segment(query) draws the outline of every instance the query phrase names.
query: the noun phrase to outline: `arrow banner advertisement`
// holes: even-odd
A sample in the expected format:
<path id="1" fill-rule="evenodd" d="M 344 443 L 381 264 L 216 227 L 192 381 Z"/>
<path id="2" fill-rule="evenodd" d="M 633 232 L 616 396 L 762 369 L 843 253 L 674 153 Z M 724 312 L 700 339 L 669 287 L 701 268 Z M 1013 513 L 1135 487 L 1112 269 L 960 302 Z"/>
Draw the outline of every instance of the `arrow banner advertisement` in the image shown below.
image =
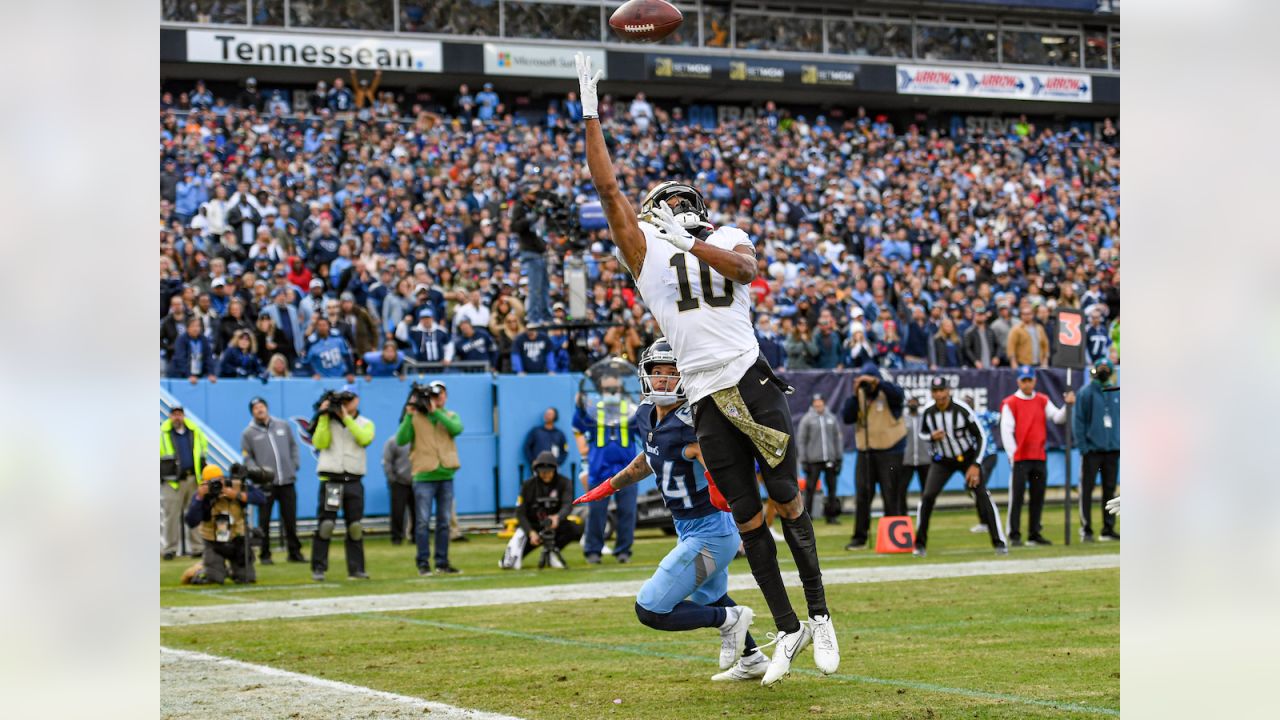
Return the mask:
<path id="1" fill-rule="evenodd" d="M 996 70 L 983 70 L 937 66 L 897 65 L 897 93 L 903 94 L 993 98 L 1066 102 L 1093 102 L 1089 75 L 1049 72 L 1039 72 Z"/>

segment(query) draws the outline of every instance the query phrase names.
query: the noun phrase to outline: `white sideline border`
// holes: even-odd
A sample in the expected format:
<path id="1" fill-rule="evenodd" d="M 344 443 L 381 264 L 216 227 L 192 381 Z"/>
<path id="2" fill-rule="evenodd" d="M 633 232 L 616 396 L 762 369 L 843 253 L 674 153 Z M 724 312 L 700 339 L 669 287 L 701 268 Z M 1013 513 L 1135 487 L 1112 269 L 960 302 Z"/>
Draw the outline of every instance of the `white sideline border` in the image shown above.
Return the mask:
<path id="1" fill-rule="evenodd" d="M 238 621 L 252 621 L 375 612 L 392 612 L 474 606 L 502 605 L 636 596 L 644 580 L 538 586 L 536 594 L 528 592 L 529 588 L 420 592 L 275 601 L 233 603 L 226 605 L 161 608 L 161 627 L 196 625 Z M 925 580 L 979 576 L 1107 569 L 1120 567 L 1120 554 L 1109 554 L 933 564 L 912 564 L 867 568 L 840 568 L 823 571 L 825 585 Z M 730 574 L 729 590 L 744 590 L 758 587 L 750 573 Z M 790 587 L 800 583 L 796 572 L 783 572 L 784 582 Z"/>
<path id="2" fill-rule="evenodd" d="M 341 695 L 351 695 L 383 702 L 392 706 L 402 706 L 406 717 L 419 717 L 430 712 L 430 717 L 451 720 L 521 720 L 515 717 L 453 706 L 447 704 L 370 688 L 199 652 L 173 649 L 161 646 L 160 652 L 198 672 L 208 674 L 200 678 L 204 687 L 242 695 L 246 689 L 237 674 L 268 678 L 292 685 L 306 685 Z M 323 698 L 309 695 L 305 702 L 308 708 L 319 711 L 318 716 L 334 717 L 325 711 Z M 249 713 L 240 717 L 278 717 L 271 708 L 258 706 L 258 714 L 247 708 L 241 708 L 237 711 Z M 400 714 L 389 716 L 380 713 L 394 711 L 386 708 L 379 710 L 379 717 L 400 717 Z M 275 699 L 287 703 L 291 699 L 274 694 Z M 250 688 L 266 690 L 269 695 L 272 688 Z"/>

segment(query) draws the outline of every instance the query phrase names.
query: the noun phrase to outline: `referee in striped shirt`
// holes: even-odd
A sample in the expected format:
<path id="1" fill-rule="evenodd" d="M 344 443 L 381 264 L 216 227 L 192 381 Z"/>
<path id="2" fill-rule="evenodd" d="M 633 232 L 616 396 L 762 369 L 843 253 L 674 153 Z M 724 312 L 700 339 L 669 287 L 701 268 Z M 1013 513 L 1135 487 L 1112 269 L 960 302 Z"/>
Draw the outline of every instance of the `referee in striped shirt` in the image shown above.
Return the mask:
<path id="1" fill-rule="evenodd" d="M 961 472 L 974 499 L 979 515 L 988 528 L 992 543 L 998 555 L 1008 554 L 1007 547 L 994 505 L 986 488 L 981 466 L 988 440 L 974 411 L 962 402 L 953 399 L 947 379 L 937 375 L 931 382 L 932 403 L 923 412 L 919 435 L 931 442 L 932 457 L 916 519 L 915 557 L 925 557 L 929 520 L 937 498 L 943 487 L 955 472 Z"/>

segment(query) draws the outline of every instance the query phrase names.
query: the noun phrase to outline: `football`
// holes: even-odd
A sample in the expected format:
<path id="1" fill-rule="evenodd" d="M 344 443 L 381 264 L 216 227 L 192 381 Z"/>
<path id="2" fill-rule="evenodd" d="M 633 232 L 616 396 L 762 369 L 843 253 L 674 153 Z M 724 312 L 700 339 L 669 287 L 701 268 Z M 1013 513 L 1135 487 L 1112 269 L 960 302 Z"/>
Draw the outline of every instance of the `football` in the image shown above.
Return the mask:
<path id="1" fill-rule="evenodd" d="M 609 25 L 616 34 L 624 40 L 638 42 L 658 42 L 672 33 L 681 25 L 683 18 L 681 11 L 664 0 L 629 0 L 612 13 L 609 20 Z"/>

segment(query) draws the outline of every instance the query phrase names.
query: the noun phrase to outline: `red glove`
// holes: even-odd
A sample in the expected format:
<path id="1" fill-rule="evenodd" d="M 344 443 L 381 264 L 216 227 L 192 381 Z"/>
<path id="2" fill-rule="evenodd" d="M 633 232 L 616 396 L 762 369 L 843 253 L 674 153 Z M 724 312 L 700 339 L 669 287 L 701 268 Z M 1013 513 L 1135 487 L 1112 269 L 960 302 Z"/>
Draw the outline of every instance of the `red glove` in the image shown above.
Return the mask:
<path id="1" fill-rule="evenodd" d="M 731 507 L 716 485 L 708 471 L 704 471 L 704 476 L 708 483 L 709 497 L 713 506 L 724 512 L 731 512 Z"/>
<path id="2" fill-rule="evenodd" d="M 616 492 L 616 490 L 609 481 L 605 481 L 573 501 L 573 505 L 587 503 L 606 498 Z"/>

